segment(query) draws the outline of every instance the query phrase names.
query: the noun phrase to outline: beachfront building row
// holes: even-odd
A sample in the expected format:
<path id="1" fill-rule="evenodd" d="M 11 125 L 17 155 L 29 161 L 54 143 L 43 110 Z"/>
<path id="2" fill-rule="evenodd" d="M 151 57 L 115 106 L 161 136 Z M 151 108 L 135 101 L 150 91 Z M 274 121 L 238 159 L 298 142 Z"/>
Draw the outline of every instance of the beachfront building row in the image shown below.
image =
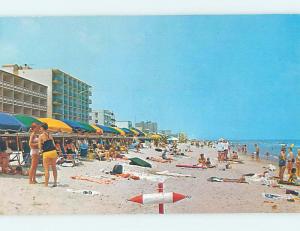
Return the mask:
<path id="1" fill-rule="evenodd" d="M 130 121 L 116 121 L 115 125 L 120 128 L 125 128 L 130 129 L 134 126 L 132 126 L 132 122 Z"/>
<path id="2" fill-rule="evenodd" d="M 135 127 L 143 131 L 143 132 L 150 133 L 157 133 L 157 129 L 158 127 L 156 122 L 146 121 L 147 122 L 142 121 L 138 123 L 135 123 Z"/>
<path id="3" fill-rule="evenodd" d="M 0 70 L 0 111 L 13 114 L 21 114 L 30 115 L 38 117 L 47 117 L 47 86 L 27 79 L 6 71 Z"/>
<path id="4" fill-rule="evenodd" d="M 107 126 L 115 126 L 115 121 L 116 123 L 115 116 L 115 115 L 113 111 L 104 109 L 100 109 L 102 110 L 93 110 L 90 114 L 89 123 L 92 124 L 101 124 Z"/>
<path id="5" fill-rule="evenodd" d="M 91 103 L 90 95 L 91 97 L 91 86 L 80 80 L 58 69 L 33 69 L 27 65 L 21 66 L 15 64 L 11 65 L 3 65 L 2 68 L 6 71 L 43 85 L 47 86 L 47 112 L 46 117 L 48 117 L 61 120 L 66 119 L 77 121 L 86 122 L 86 124 L 89 120 L 89 113 L 91 112 L 91 108 L 89 106 Z"/>

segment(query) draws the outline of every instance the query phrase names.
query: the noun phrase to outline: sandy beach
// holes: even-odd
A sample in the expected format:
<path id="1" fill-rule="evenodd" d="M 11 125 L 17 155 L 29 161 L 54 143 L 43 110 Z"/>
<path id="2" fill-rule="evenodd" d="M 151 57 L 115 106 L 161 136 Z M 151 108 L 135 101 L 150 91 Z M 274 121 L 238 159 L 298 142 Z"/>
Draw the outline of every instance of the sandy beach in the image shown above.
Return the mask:
<path id="1" fill-rule="evenodd" d="M 75 167 L 59 167 L 59 186 L 55 188 L 44 188 L 43 183 L 43 177 L 38 178 L 39 184 L 29 186 L 27 177 L 23 176 L 0 175 L 0 215 L 35 215 L 84 214 L 158 214 L 158 205 L 142 205 L 126 201 L 132 197 L 144 193 L 156 193 L 158 180 L 164 180 L 165 192 L 177 192 L 191 197 L 173 204 L 165 204 L 165 214 L 196 213 L 252 213 L 263 212 L 270 213 L 287 212 L 291 213 L 300 212 L 300 201 L 290 202 L 286 200 L 275 200 L 268 204 L 261 193 L 273 193 L 284 195 L 285 189 L 269 187 L 257 182 L 244 183 L 210 182 L 206 179 L 210 177 L 239 178 L 242 174 L 253 173 L 260 173 L 264 171 L 263 166 L 269 165 L 267 161 L 258 162 L 252 160 L 247 156 L 239 156 L 244 160 L 245 164 L 232 164 L 232 169 L 222 170 L 218 167 L 209 169 L 191 169 L 175 167 L 176 164 L 196 164 L 200 153 L 204 153 L 214 161 L 217 155 L 216 150 L 211 148 L 197 148 L 192 146 L 192 152 L 187 152 L 188 157 L 179 157 L 171 163 L 161 163 L 150 161 L 152 168 L 146 168 L 129 165 L 127 161 L 114 161 L 108 162 L 95 160 L 91 161 L 82 161 L 82 165 Z M 111 171 L 114 165 L 122 162 L 124 166 L 124 171 L 139 174 L 146 177 L 139 180 L 127 179 L 112 176 L 104 171 Z M 128 157 L 139 157 L 143 159 L 150 156 L 157 157 L 162 154 L 152 149 L 143 148 L 139 154 L 129 150 Z M 109 180 L 101 184 L 93 182 L 71 179 L 71 176 L 86 176 L 84 175 L 94 176 L 98 178 Z M 153 174 L 158 171 L 166 171 L 174 173 L 190 174 L 195 177 L 164 177 Z M 70 192 L 69 190 L 92 190 L 101 193 L 93 196 Z"/>

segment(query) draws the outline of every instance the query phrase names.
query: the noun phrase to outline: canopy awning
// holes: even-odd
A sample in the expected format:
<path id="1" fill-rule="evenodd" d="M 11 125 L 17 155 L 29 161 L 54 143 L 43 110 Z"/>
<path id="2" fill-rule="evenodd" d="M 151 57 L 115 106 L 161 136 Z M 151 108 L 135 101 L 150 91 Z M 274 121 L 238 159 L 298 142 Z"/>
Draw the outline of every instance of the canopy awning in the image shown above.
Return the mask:
<path id="1" fill-rule="evenodd" d="M 42 122 L 35 118 L 31 116 L 18 114 L 19 115 L 14 115 L 14 116 L 17 120 L 23 124 L 26 129 L 27 132 L 31 127 L 33 123 L 38 124 L 42 124 Z"/>
<path id="2" fill-rule="evenodd" d="M 38 120 L 44 123 L 47 123 L 48 125 L 49 131 L 55 132 L 59 132 L 72 133 L 72 128 L 70 126 L 63 122 L 62 121 L 50 118 L 39 118 Z"/>
<path id="3" fill-rule="evenodd" d="M 13 116 L 7 113 L 4 113 L 0 112 L 0 130 L 9 131 L 16 131 L 14 132 L 22 131 L 26 131 L 26 129 L 25 125 Z"/>

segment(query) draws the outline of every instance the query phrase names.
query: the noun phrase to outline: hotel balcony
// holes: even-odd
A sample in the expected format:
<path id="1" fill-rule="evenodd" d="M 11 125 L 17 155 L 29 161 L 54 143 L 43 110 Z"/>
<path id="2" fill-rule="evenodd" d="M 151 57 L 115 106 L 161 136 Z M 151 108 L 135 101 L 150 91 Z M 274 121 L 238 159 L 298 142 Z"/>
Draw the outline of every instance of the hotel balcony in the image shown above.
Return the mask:
<path id="1" fill-rule="evenodd" d="M 53 76 L 52 82 L 54 83 L 52 84 L 61 84 L 62 82 L 62 77 L 60 76 Z"/>
<path id="2" fill-rule="evenodd" d="M 54 108 L 53 110 L 53 114 L 57 114 L 61 115 L 63 113 L 62 109 L 58 108 Z"/>
<path id="3" fill-rule="evenodd" d="M 63 103 L 63 99 L 59 97 L 53 97 L 53 104 L 56 105 L 54 104 L 58 105 L 56 104 L 62 104 Z"/>

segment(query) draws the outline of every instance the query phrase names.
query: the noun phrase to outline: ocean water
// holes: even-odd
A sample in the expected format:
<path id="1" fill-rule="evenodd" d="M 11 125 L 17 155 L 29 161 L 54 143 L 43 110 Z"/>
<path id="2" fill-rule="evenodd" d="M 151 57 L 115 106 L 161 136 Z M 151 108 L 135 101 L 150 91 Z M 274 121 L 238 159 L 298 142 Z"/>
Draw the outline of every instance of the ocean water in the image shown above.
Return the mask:
<path id="1" fill-rule="evenodd" d="M 269 152 L 270 154 L 270 159 L 277 160 L 280 153 L 280 152 L 282 145 L 286 145 L 287 149 L 290 145 L 294 144 L 293 151 L 294 155 L 298 154 L 297 153 L 297 149 L 300 149 L 300 140 L 231 140 L 233 141 L 229 141 L 234 145 L 241 144 L 245 144 L 247 145 L 248 153 L 250 156 L 254 151 L 255 153 L 255 144 L 259 144 L 258 145 L 260 149 L 260 158 L 266 158 L 266 153 Z"/>

